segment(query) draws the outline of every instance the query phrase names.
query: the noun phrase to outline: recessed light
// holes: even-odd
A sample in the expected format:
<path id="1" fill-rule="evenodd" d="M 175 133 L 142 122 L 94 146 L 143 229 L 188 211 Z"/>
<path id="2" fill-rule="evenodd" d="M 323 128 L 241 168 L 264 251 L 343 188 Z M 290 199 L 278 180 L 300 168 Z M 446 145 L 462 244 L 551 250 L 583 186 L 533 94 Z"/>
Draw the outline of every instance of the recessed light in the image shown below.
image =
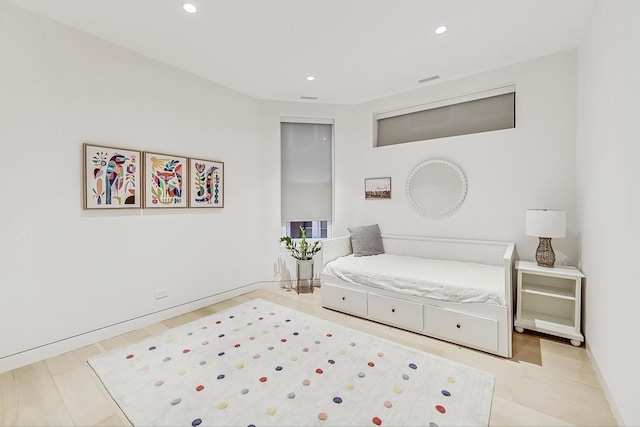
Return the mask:
<path id="1" fill-rule="evenodd" d="M 309 75 L 305 78 L 309 81 L 311 81 L 315 80 L 315 77 L 313 75 Z"/>
<path id="2" fill-rule="evenodd" d="M 182 2 L 181 5 L 183 9 L 187 12 L 192 14 L 197 12 L 197 8 L 196 7 L 193 3 L 187 2 Z"/>
<path id="3" fill-rule="evenodd" d="M 440 26 L 436 28 L 434 32 L 439 35 L 445 33 L 447 31 L 447 27 L 445 26 Z"/>

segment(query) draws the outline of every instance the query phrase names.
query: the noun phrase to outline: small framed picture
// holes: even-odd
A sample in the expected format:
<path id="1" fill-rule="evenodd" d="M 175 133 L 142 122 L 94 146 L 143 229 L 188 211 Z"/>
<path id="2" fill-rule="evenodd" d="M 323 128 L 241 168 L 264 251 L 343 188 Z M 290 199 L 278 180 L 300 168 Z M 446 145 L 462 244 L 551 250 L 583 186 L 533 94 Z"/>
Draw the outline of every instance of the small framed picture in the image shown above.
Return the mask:
<path id="1" fill-rule="evenodd" d="M 187 208 L 188 202 L 187 169 L 187 158 L 179 156 L 149 152 L 144 152 L 144 208 Z"/>
<path id="2" fill-rule="evenodd" d="M 365 199 L 391 199 L 391 177 L 381 177 L 379 178 L 365 178 Z"/>
<path id="3" fill-rule="evenodd" d="M 141 151 L 97 145 L 86 143 L 83 146 L 83 209 L 94 209 L 141 208 L 141 203 L 140 167 Z"/>
<path id="4" fill-rule="evenodd" d="M 189 158 L 189 207 L 194 208 L 220 208 L 224 207 L 224 162 Z"/>

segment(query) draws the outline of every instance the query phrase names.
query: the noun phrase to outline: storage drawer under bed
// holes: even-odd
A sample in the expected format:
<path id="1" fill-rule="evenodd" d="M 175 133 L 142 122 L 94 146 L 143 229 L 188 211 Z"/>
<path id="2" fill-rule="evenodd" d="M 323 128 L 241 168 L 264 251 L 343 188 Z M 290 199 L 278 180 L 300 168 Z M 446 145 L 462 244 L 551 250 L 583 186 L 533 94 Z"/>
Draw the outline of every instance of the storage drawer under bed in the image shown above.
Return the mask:
<path id="1" fill-rule="evenodd" d="M 325 307 L 334 309 L 359 316 L 367 316 L 367 292 L 344 288 L 339 286 L 324 283 L 322 287 L 321 296 L 322 305 Z"/>
<path id="2" fill-rule="evenodd" d="M 424 330 L 425 334 L 440 338 L 465 345 L 493 352 L 498 351 L 498 320 L 469 314 L 462 313 L 447 309 L 428 305 L 424 305 Z"/>
<path id="3" fill-rule="evenodd" d="M 423 325 L 422 304 L 396 298 L 370 293 L 368 294 L 368 310 L 369 318 L 391 325 L 416 331 L 422 331 Z"/>

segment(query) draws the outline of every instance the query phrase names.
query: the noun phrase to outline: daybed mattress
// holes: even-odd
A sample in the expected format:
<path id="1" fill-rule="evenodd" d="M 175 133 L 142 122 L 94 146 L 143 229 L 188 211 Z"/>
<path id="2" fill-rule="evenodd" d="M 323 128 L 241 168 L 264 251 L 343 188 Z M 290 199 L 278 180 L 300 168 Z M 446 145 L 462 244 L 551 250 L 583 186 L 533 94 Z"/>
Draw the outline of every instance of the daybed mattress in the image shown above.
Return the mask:
<path id="1" fill-rule="evenodd" d="M 459 303 L 489 303 L 499 305 L 505 305 L 504 291 L 505 281 L 503 267 L 460 261 L 429 259 L 389 254 L 355 257 L 351 254 L 328 262 L 322 273 L 335 276 L 349 283 L 364 285 L 406 294 Z"/>

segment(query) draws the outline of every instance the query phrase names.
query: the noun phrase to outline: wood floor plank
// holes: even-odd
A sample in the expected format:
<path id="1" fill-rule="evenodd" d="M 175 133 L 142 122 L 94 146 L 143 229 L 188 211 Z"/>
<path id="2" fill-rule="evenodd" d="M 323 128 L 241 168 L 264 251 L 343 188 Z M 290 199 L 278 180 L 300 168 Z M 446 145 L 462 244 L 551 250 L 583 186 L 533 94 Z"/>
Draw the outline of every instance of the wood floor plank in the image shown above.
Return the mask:
<path id="1" fill-rule="evenodd" d="M 553 427 L 572 426 L 573 424 L 561 420 L 547 415 L 525 406 L 509 400 L 494 396 L 490 421 L 490 426 L 518 427 L 522 426 L 541 427 Z"/>
<path id="2" fill-rule="evenodd" d="M 91 367 L 85 363 L 73 368 L 52 376 L 60 392 L 60 394 L 73 419 L 74 425 L 81 426 L 93 425 L 110 416 L 113 415 L 113 401 L 102 393 L 100 387 L 102 386 Z"/>
<path id="3" fill-rule="evenodd" d="M 130 422 L 123 415 L 118 413 L 114 413 L 114 414 L 102 420 L 97 423 L 92 425 L 92 427 L 128 427 L 132 426 Z"/>
<path id="4" fill-rule="evenodd" d="M 45 362 L 41 361 L 12 371 L 13 375 L 15 397 L 17 401 L 15 406 L 3 417 L 7 417 L 7 425 L 17 426 L 59 425 L 64 426 L 73 425 L 73 420 Z"/>
<path id="5" fill-rule="evenodd" d="M 98 344 L 93 344 L 44 360 L 48 368 L 52 375 L 58 374 L 70 369 L 74 369 L 80 365 L 85 364 L 88 359 L 104 351 Z"/>
<path id="6" fill-rule="evenodd" d="M 18 404 L 17 386 L 14 380 L 14 371 L 9 371 L 4 373 L 0 374 L 0 425 L 2 426 L 17 425 Z"/>
<path id="7" fill-rule="evenodd" d="M 155 323 L 144 328 L 149 334 L 149 336 L 151 336 L 159 334 L 165 331 L 169 328 L 161 323 Z"/>
<path id="8" fill-rule="evenodd" d="M 311 293 L 298 294 L 294 291 L 275 287 L 261 289 L 179 316 L 16 370 L 0 374 L 0 426 L 49 425 L 131 426 L 126 417 L 115 403 L 86 361 L 90 357 L 221 311 L 254 298 L 262 298 L 329 321 L 493 373 L 496 380 L 490 426 L 552 426 L 585 425 L 616 426 L 616 422 L 599 383 L 588 355 L 584 347 L 573 347 L 565 340 L 534 333 L 513 334 L 514 352 L 512 359 L 506 359 L 330 310 L 322 308 L 320 304 L 321 288 Z"/>
<path id="9" fill-rule="evenodd" d="M 201 317 L 193 313 L 188 313 L 171 318 L 161 322 L 161 323 L 169 328 L 174 328 L 190 322 L 196 320 Z"/>

